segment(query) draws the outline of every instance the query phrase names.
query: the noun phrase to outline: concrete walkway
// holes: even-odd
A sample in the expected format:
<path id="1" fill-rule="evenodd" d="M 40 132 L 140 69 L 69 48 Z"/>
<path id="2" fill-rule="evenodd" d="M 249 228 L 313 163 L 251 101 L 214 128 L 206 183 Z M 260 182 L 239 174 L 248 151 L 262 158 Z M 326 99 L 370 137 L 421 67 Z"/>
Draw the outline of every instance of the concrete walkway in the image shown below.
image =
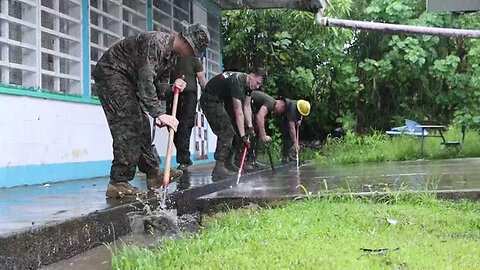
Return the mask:
<path id="1" fill-rule="evenodd" d="M 0 189 L 0 236 L 23 231 L 40 227 L 50 223 L 87 215 L 92 212 L 104 210 L 130 202 L 133 200 L 106 199 L 105 194 L 109 178 L 105 178 L 84 179 L 53 183 L 47 186 L 41 185 L 15 187 L 13 188 Z M 184 175 L 178 183 L 174 182 L 169 187 L 169 193 L 194 187 L 201 186 L 212 183 L 210 175 L 212 164 L 204 164 L 206 165 L 193 166 L 191 172 Z M 143 190 L 146 190 L 146 184 L 143 177 L 138 177 L 131 181 L 131 184 Z"/>
<path id="2" fill-rule="evenodd" d="M 105 192 L 109 178 L 97 178 L 55 183 L 50 186 L 29 186 L 0 189 L 0 269 L 35 269 L 80 254 L 105 243 L 109 243 L 121 236 L 131 232 L 129 213 L 142 209 L 144 205 L 136 200 L 105 199 Z M 194 201 L 198 197 L 225 188 L 226 183 L 212 183 L 210 175 L 212 164 L 206 164 L 192 168 L 192 173 L 185 174 L 178 183 L 172 183 L 169 187 L 169 198 L 166 205 L 185 211 L 195 211 Z M 145 181 L 139 177 L 132 180 L 132 184 L 146 191 Z M 153 196 L 147 202 L 154 207 L 159 202 Z"/>
<path id="3" fill-rule="evenodd" d="M 344 192 L 363 193 L 373 192 L 402 191 L 412 190 L 417 191 L 430 191 L 443 194 L 452 194 L 451 198 L 459 198 L 463 196 L 473 199 L 480 199 L 480 158 L 470 158 L 468 159 L 457 159 L 430 161 L 415 161 L 360 164 L 336 166 L 316 166 L 312 164 L 302 165 L 298 170 L 294 167 L 283 168 L 270 177 L 251 177 L 246 179 L 234 188 L 222 190 L 201 197 L 199 200 L 221 202 L 238 198 L 263 199 L 293 198 L 305 195 L 305 190 L 313 195 L 317 194 L 321 191 L 330 191 L 335 190 Z M 455 192 L 461 196 L 453 196 Z"/>
<path id="4" fill-rule="evenodd" d="M 342 166 L 315 166 L 311 164 L 302 165 L 298 170 L 291 165 L 278 168 L 274 174 L 267 168 L 260 172 L 243 175 L 239 186 L 235 185 L 236 177 L 216 183 L 212 182 L 210 175 L 212 164 L 194 167 L 177 183 L 172 183 L 169 191 L 172 204 L 180 214 L 198 210 L 207 211 L 224 202 L 240 201 L 246 203 L 258 200 L 292 199 L 296 197 L 305 195 L 305 190 L 314 194 L 324 190 L 335 190 L 351 192 L 366 192 L 392 190 L 432 190 L 449 194 L 457 194 L 456 198 L 466 197 L 480 201 L 480 158 L 433 161 L 418 161 L 365 164 Z M 36 268 L 79 254 L 126 234 L 131 230 L 127 214 L 143 207 L 139 202 L 122 200 L 105 200 L 105 194 L 108 178 L 98 178 L 56 183 L 48 187 L 34 186 L 0 189 L 0 269 L 22 265 L 26 267 Z M 144 181 L 139 176 L 131 183 L 146 190 Z"/>

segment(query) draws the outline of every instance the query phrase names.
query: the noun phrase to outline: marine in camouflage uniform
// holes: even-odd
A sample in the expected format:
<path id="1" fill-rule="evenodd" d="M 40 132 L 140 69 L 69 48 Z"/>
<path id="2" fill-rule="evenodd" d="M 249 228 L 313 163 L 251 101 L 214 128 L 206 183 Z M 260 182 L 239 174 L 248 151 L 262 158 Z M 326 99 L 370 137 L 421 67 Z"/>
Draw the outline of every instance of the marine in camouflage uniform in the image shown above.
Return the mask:
<path id="1" fill-rule="evenodd" d="M 198 57 L 179 57 L 177 61 L 175 69 L 171 74 L 171 82 L 184 75 L 187 85 L 184 91 L 179 95 L 177 113 L 177 117 L 179 121 L 178 129 L 174 136 L 174 143 L 177 151 L 176 158 L 177 163 L 179 163 L 178 169 L 186 172 L 189 166 L 193 164 L 190 158 L 190 138 L 195 121 L 195 117 L 197 104 L 197 78 L 202 90 L 206 84 L 205 74 L 202 63 Z M 173 101 L 169 100 L 169 105 Z M 170 105 L 167 107 L 171 108 Z"/>
<path id="2" fill-rule="evenodd" d="M 228 113 L 225 108 L 225 103 L 232 102 L 234 110 L 237 115 L 235 125 L 241 130 L 240 135 L 244 144 L 249 145 L 248 137 L 245 134 L 245 126 L 244 119 L 247 123 L 247 127 L 252 127 L 251 118 L 251 100 L 250 95 L 252 90 L 257 89 L 262 84 L 265 74 L 263 70 L 258 72 L 249 74 L 238 72 L 224 72 L 216 76 L 209 80 L 201 96 L 200 103 L 202 109 L 212 130 L 217 137 L 217 144 L 214 156 L 216 161 L 216 164 L 212 174 L 215 180 L 226 177 L 231 176 L 235 170 L 232 161 L 232 141 L 235 133 Z"/>
<path id="3" fill-rule="evenodd" d="M 173 86 L 169 84 L 170 74 L 174 68 L 177 56 L 181 53 L 199 53 L 208 45 L 209 39 L 208 30 L 202 25 L 196 24 L 194 25 L 185 25 L 181 33 L 172 34 L 160 32 L 149 32 L 126 38 L 112 46 L 99 60 L 92 74 L 95 80 L 95 88 L 107 119 L 113 140 L 113 159 L 110 174 L 110 181 L 107 191 L 107 197 L 120 197 L 140 194 L 139 190 L 128 183 L 135 175 L 136 166 L 147 175 L 147 185 L 151 190 L 161 187 L 161 176 L 159 170 L 159 159 L 154 154 L 151 147 L 150 124 L 147 112 L 151 117 L 156 118 L 164 114 L 165 108 L 160 104 L 160 99 L 165 99 L 171 92 Z M 172 172 L 172 177 L 179 177 L 182 173 Z"/>

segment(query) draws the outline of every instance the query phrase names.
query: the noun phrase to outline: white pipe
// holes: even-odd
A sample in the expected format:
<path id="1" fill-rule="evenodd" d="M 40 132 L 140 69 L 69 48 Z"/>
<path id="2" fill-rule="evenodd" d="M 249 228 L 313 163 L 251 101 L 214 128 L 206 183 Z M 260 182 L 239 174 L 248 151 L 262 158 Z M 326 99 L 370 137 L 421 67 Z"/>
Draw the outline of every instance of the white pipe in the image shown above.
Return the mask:
<path id="1" fill-rule="evenodd" d="M 345 28 L 369 30 L 398 34 L 409 34 L 430 35 L 447 37 L 470 38 L 480 38 L 480 30 L 457 29 L 451 28 L 441 28 L 433 27 L 415 26 L 383 23 L 349 20 L 339 19 L 335 19 L 324 17 L 319 13 L 317 13 L 315 18 L 317 23 L 322 26 L 328 26 Z"/>

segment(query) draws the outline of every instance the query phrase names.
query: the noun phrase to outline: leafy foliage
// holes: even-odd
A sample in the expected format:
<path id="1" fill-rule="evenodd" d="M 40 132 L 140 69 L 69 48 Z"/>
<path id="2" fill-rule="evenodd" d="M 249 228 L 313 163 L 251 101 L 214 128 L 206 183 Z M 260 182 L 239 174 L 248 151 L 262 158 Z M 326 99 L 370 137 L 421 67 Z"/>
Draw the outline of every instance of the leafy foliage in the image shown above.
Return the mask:
<path id="1" fill-rule="evenodd" d="M 354 31 L 345 29 L 316 26 L 313 13 L 288 10 L 242 10 L 238 11 L 225 11 L 223 15 L 223 48 L 225 69 L 246 71 L 254 66 L 264 66 L 269 73 L 269 78 L 263 90 L 274 96 L 284 96 L 294 99 L 306 99 L 312 103 L 312 112 L 304 121 L 302 134 L 310 138 L 323 137 L 341 125 L 344 129 L 364 132 L 373 129 L 385 129 L 402 123 L 405 117 L 425 122 L 448 124 L 466 124 L 473 128 L 480 128 L 480 40 L 429 36 L 399 36 L 370 31 Z M 330 17 L 413 25 L 453 28 L 480 29 L 480 17 L 476 14 L 426 13 L 424 0 L 332 0 L 326 16 Z"/>

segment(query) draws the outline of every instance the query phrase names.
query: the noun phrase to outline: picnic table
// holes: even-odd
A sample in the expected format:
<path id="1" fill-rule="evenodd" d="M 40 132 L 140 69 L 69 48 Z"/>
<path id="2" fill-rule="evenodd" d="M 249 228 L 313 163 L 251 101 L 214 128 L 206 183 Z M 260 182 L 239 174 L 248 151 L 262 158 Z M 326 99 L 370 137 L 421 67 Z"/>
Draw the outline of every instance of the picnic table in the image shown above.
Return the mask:
<path id="1" fill-rule="evenodd" d="M 423 155 L 424 143 L 424 139 L 427 137 L 440 137 L 442 140 L 441 144 L 447 147 L 451 147 L 452 146 L 457 147 L 463 144 L 465 138 L 466 126 L 462 124 L 462 137 L 461 141 L 447 141 L 444 136 L 443 131 L 447 129 L 445 125 L 431 124 L 420 124 L 412 120 L 405 119 L 405 126 L 397 127 L 393 128 L 385 133 L 393 136 L 399 135 L 416 136 L 421 138 L 421 155 Z"/>
<path id="2" fill-rule="evenodd" d="M 421 155 L 423 155 L 424 143 L 424 138 L 427 137 L 441 137 L 442 139 L 442 144 L 447 145 L 448 143 L 445 139 L 442 132 L 446 129 L 446 126 L 442 125 L 415 125 L 415 127 L 421 129 Z M 427 129 L 428 130 L 434 131 L 433 132 L 427 135 L 426 134 Z"/>

